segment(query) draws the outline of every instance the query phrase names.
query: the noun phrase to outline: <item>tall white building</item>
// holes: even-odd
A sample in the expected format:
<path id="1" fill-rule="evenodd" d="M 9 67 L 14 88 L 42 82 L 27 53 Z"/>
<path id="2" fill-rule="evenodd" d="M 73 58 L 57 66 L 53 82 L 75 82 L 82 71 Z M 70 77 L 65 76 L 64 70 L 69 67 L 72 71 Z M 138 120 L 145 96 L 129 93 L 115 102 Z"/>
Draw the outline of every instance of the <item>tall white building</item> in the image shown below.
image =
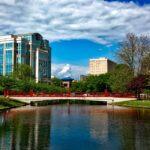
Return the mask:
<path id="1" fill-rule="evenodd" d="M 94 59 L 90 59 L 89 64 L 89 74 L 94 75 L 98 75 L 107 73 L 113 71 L 116 65 L 116 63 L 104 57 L 100 57 L 102 58 Z"/>

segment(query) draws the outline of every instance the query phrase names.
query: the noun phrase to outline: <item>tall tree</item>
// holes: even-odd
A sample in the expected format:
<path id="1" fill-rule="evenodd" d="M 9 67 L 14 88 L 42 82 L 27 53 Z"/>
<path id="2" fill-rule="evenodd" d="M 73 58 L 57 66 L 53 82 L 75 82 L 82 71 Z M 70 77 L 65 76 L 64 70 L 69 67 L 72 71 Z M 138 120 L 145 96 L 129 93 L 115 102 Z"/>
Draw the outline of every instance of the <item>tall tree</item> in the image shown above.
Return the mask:
<path id="1" fill-rule="evenodd" d="M 135 92 L 136 97 L 139 99 L 140 99 L 140 94 L 142 91 L 143 89 L 144 91 L 144 87 L 145 89 L 148 84 L 149 76 L 141 75 L 140 75 L 136 77 L 131 80 L 131 81 L 128 85 L 128 89 Z"/>
<path id="2" fill-rule="evenodd" d="M 32 68 L 28 65 L 24 64 L 17 64 L 14 69 L 13 74 L 12 72 L 13 77 L 17 78 L 15 79 L 27 80 L 31 79 L 33 76 Z"/>
<path id="3" fill-rule="evenodd" d="M 127 87 L 128 83 L 132 80 L 133 76 L 133 72 L 128 66 L 123 64 L 118 64 L 120 65 L 117 65 L 115 69 L 111 74 L 109 80 L 112 92 L 117 92 L 122 93 L 127 91 L 128 90 Z"/>
<path id="4" fill-rule="evenodd" d="M 62 84 L 62 80 L 58 78 L 55 77 L 51 79 L 51 84 L 57 86 L 61 86 Z"/>
<path id="5" fill-rule="evenodd" d="M 142 70 L 140 71 L 144 72 L 145 75 L 150 75 L 150 54 L 149 54 L 143 58 L 142 63 Z"/>
<path id="6" fill-rule="evenodd" d="M 130 34 L 127 34 L 126 39 L 121 45 L 121 48 L 119 52 L 118 53 L 119 59 L 125 64 L 129 66 L 129 68 L 133 70 L 135 75 L 141 74 L 145 74 L 144 69 L 145 65 L 142 65 L 144 60 L 150 53 L 150 37 L 143 35 L 142 35 L 139 37 L 136 35 L 132 33 L 128 33 Z M 148 63 L 147 61 L 146 63 Z"/>

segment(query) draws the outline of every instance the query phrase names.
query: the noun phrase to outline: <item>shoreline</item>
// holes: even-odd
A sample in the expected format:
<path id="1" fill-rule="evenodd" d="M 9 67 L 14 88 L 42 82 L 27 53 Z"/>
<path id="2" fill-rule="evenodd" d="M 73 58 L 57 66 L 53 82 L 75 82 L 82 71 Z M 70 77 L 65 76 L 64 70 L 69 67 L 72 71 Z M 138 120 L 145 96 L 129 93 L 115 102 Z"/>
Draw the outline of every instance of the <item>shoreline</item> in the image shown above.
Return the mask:
<path id="1" fill-rule="evenodd" d="M 137 100 L 133 101 L 129 101 L 123 102 L 118 102 L 114 103 L 114 105 L 119 106 L 125 107 L 136 108 L 141 108 L 150 109 L 150 100 Z"/>
<path id="2" fill-rule="evenodd" d="M 2 111 L 9 110 L 10 109 L 19 107 L 27 105 L 27 103 L 19 101 L 19 100 L 8 98 L 1 96 L 0 99 L 0 113 Z"/>
<path id="3" fill-rule="evenodd" d="M 62 104 L 66 103 L 75 104 L 81 104 L 98 105 L 114 105 L 124 107 L 137 108 L 141 108 L 150 109 L 150 100 L 135 100 L 135 98 L 129 99 L 131 98 L 116 98 L 115 102 L 113 99 L 113 97 L 100 97 L 102 98 L 94 97 L 45 97 L 20 97 L 14 98 L 16 97 L 11 97 L 7 98 L 2 96 L 1 98 L 0 96 L 0 111 L 3 111 L 8 110 L 12 108 L 15 108 L 23 106 L 30 104 L 32 106 L 43 106 L 57 104 Z"/>

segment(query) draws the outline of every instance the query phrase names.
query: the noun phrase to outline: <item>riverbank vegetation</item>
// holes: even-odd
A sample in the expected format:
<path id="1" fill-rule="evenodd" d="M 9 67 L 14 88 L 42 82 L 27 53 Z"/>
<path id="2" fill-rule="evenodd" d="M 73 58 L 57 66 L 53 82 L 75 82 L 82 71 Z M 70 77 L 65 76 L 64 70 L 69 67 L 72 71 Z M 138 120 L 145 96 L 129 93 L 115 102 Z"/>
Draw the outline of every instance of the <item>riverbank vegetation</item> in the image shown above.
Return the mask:
<path id="1" fill-rule="evenodd" d="M 27 93 L 31 91 L 37 93 L 43 92 L 46 93 L 65 93 L 66 91 L 66 89 L 62 87 L 61 86 L 61 80 L 59 79 L 53 79 L 51 82 L 47 83 L 36 83 L 33 77 L 32 72 L 32 68 L 31 70 L 30 66 L 23 64 L 18 64 L 13 73 L 7 76 L 0 76 L 0 94 L 3 94 L 4 90 L 7 90 L 19 92 L 23 92 Z"/>
<path id="2" fill-rule="evenodd" d="M 21 102 L 17 100 L 13 100 L 9 98 L 4 97 L 0 97 L 0 110 L 11 108 L 18 107 L 26 105 L 26 103 Z"/>
<path id="3" fill-rule="evenodd" d="M 150 56 L 150 38 L 144 35 L 140 36 L 131 33 L 127 35 L 126 40 L 121 43 L 120 48 L 116 54 L 120 62 L 115 68 L 112 72 L 96 76 L 92 75 L 89 75 L 82 80 L 75 82 L 73 82 L 71 87 L 68 91 L 62 86 L 62 82 L 59 78 L 54 78 L 48 83 L 36 83 L 33 76 L 32 69 L 27 65 L 23 64 L 19 64 L 15 66 L 14 71 L 11 75 L 7 76 L 0 76 L 0 95 L 6 90 L 28 93 L 31 92 L 38 94 L 39 93 L 49 93 L 47 94 L 58 93 L 56 94 L 69 92 L 77 93 L 97 93 L 104 92 L 124 94 L 125 93 L 133 93 L 140 100 L 140 93 L 144 93 L 148 99 L 149 98 L 150 88 L 150 62 L 149 64 Z"/>
<path id="4" fill-rule="evenodd" d="M 57 86 L 53 84 L 41 83 L 37 83 L 32 79 L 27 81 L 25 80 L 21 80 L 21 79 L 19 80 L 15 78 L 14 78 L 11 76 L 1 76 L 0 79 L 0 90 L 1 94 L 2 94 L 4 90 L 9 90 L 19 92 L 25 92 L 27 93 L 31 91 L 37 93 L 43 92 L 46 93 L 65 93 L 66 91 L 66 89 L 60 86 Z"/>
<path id="5" fill-rule="evenodd" d="M 105 92 L 106 90 L 111 93 L 118 93 L 122 94 L 127 93 L 131 93 L 135 95 L 139 100 L 140 98 L 140 94 L 143 93 L 147 95 L 149 95 L 149 85 L 150 81 L 149 75 L 142 75 L 134 76 L 133 72 L 132 71 L 128 66 L 123 64 L 120 64 L 116 66 L 116 68 L 110 73 L 104 74 L 96 76 L 92 75 L 87 76 L 84 80 L 77 82 L 73 83 L 72 86 L 71 91 L 74 92 L 87 92 L 92 93 L 101 92 Z"/>
<path id="6" fill-rule="evenodd" d="M 149 37 L 145 35 L 138 36 L 132 33 L 128 33 L 130 34 L 127 34 L 126 38 L 120 45 L 120 49 L 116 54 L 117 57 L 121 64 L 118 64 L 114 70 L 110 73 L 100 75 L 96 76 L 88 76 L 83 80 L 79 82 L 75 83 L 73 83 L 71 90 L 74 92 L 103 92 L 106 90 L 110 92 L 119 93 L 125 93 L 130 92 L 134 94 L 139 100 L 140 98 L 140 94 L 143 93 L 147 95 L 147 97 L 149 97 L 150 89 L 150 62 L 149 64 L 150 56 L 150 37 Z"/>
<path id="7" fill-rule="evenodd" d="M 130 101 L 127 101 L 114 103 L 114 105 L 123 106 L 127 107 L 131 107 L 144 108 L 150 108 L 150 100 L 139 100 L 133 101 L 134 100 Z"/>

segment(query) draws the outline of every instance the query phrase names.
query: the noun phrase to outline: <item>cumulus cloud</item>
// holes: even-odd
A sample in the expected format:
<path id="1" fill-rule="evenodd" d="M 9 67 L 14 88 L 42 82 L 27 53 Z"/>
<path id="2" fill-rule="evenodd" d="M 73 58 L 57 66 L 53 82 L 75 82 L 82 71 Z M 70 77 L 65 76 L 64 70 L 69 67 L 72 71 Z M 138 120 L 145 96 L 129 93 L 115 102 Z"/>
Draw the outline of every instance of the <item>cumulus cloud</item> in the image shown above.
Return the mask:
<path id="1" fill-rule="evenodd" d="M 51 41 L 69 39 L 86 39 L 101 43 L 102 44 L 108 44 L 115 40 L 120 41 L 124 37 L 126 33 L 130 32 L 134 32 L 138 34 L 144 34 L 150 32 L 150 16 L 149 18 L 150 10 L 150 5 L 145 5 L 141 7 L 131 2 L 130 3 L 112 2 L 108 2 L 101 0 L 4 0 L 6 1 L 0 0 L 0 34 L 16 33 L 38 32 Z"/>
<path id="2" fill-rule="evenodd" d="M 71 66 L 68 64 L 67 64 L 64 66 L 63 67 L 57 74 L 59 76 L 67 76 L 65 77 L 71 76 Z"/>
<path id="3" fill-rule="evenodd" d="M 88 67 L 79 66 L 75 65 L 67 64 L 52 64 L 52 75 L 58 77 L 58 78 L 71 77 L 75 79 L 79 79 L 80 78 L 80 74 L 81 75 L 85 74 L 84 75 L 88 73 Z"/>
<path id="4" fill-rule="evenodd" d="M 25 33 L 32 32 L 38 32 L 42 34 L 44 38 L 46 38 L 51 41 L 77 39 L 85 39 L 107 45 L 108 47 L 115 41 L 119 42 L 125 37 L 126 33 L 131 32 L 138 34 L 146 34 L 150 33 L 150 5 L 145 5 L 141 7 L 133 3 L 109 2 L 101 0 L 0 0 L 0 35 L 11 34 Z M 76 66 L 67 64 L 53 64 L 52 69 L 53 75 L 56 75 L 60 77 L 74 75 L 73 77 L 78 78 L 80 74 L 87 74 L 87 67 Z"/>

